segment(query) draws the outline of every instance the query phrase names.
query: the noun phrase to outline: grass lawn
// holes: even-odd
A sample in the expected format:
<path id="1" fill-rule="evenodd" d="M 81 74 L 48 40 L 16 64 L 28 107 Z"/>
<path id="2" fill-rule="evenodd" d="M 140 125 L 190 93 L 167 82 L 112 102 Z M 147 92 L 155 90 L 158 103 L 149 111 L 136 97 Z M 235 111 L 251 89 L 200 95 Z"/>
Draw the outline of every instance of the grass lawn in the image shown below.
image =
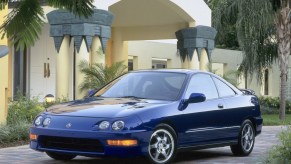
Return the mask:
<path id="1" fill-rule="evenodd" d="M 291 125 L 291 114 L 286 114 L 286 118 L 285 121 L 281 121 L 279 118 L 279 114 L 266 114 L 262 115 L 262 116 L 264 120 L 263 121 L 263 125 L 268 126 L 284 125 Z"/>

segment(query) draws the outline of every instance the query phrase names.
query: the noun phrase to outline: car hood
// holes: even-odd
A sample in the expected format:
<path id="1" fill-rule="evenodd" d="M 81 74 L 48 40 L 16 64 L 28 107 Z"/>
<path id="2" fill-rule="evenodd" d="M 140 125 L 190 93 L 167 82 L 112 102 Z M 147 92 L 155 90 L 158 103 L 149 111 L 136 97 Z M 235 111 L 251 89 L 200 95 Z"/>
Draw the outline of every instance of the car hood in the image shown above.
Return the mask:
<path id="1" fill-rule="evenodd" d="M 124 117 L 143 111 L 141 110 L 146 110 L 150 108 L 153 108 L 165 105 L 170 103 L 170 101 L 150 100 L 143 99 L 121 98 L 98 98 L 86 98 L 82 100 L 78 100 L 60 104 L 50 107 L 46 110 L 46 114 L 61 115 L 81 117 L 103 117 L 107 118 L 116 117 Z"/>

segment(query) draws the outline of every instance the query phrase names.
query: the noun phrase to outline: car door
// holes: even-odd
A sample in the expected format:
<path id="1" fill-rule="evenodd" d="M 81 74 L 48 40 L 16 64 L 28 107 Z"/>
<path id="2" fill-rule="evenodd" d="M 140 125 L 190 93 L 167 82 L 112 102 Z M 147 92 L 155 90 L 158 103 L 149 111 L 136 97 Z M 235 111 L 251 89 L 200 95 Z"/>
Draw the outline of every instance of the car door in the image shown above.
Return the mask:
<path id="1" fill-rule="evenodd" d="M 210 74 L 199 73 L 194 75 L 190 80 L 184 96 L 187 100 L 192 93 L 203 93 L 206 97 L 206 101 L 199 103 L 195 103 L 189 104 L 187 108 L 183 112 L 183 124 L 185 131 L 184 135 L 180 136 L 181 140 L 180 144 L 185 146 L 202 145 L 206 145 L 210 144 L 214 142 L 220 142 L 224 137 L 223 131 L 222 129 L 226 127 L 226 122 L 223 110 L 225 106 L 224 100 L 219 98 L 218 92 L 214 82 Z"/>
<path id="2" fill-rule="evenodd" d="M 213 76 L 214 83 L 215 83 L 217 88 L 220 99 L 223 99 L 225 107 L 221 112 L 224 117 L 226 121 L 225 124 L 225 128 L 222 129 L 222 133 L 225 134 L 225 140 L 236 140 L 238 136 L 240 128 L 241 123 L 242 124 L 243 120 L 247 115 L 248 109 L 247 111 L 245 105 L 250 104 L 247 99 L 243 99 L 226 83 L 220 79 L 216 77 Z"/>

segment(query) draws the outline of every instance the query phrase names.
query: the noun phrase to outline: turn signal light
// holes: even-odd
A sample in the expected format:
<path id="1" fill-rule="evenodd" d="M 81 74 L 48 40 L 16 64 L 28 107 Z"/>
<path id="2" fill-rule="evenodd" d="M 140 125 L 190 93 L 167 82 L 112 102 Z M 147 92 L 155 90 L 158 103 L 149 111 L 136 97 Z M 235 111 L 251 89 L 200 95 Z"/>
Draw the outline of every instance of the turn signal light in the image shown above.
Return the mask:
<path id="1" fill-rule="evenodd" d="M 30 134 L 30 140 L 37 140 L 37 135 L 33 134 Z"/>
<path id="2" fill-rule="evenodd" d="M 137 140 L 107 140 L 107 144 L 111 146 L 127 146 L 125 147 L 130 146 L 136 146 L 137 144 Z"/>

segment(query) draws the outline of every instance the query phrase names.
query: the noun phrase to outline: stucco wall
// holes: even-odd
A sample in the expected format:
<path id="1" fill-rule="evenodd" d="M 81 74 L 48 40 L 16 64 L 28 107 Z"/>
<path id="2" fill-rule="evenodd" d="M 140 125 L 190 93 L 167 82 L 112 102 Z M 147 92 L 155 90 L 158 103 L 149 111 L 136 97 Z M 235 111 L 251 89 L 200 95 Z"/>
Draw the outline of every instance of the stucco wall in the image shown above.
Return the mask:
<path id="1" fill-rule="evenodd" d="M 241 51 L 228 50 L 222 49 L 214 49 L 212 57 L 212 61 L 215 63 L 224 63 L 224 72 L 226 72 L 232 70 L 236 70 L 240 64 L 243 58 L 243 55 Z M 269 89 L 269 94 L 265 96 L 279 97 L 280 89 L 280 73 L 278 61 L 275 61 L 269 71 L 269 75 L 268 79 L 269 83 L 268 87 Z M 255 91 L 257 95 L 264 96 L 263 87 L 261 87 L 265 84 L 260 84 L 257 79 L 257 74 L 254 74 L 252 78 L 249 77 L 248 80 L 247 88 Z M 244 83 L 244 78 L 240 83 L 239 87 L 244 88 L 245 84 Z M 289 62 L 291 63 L 291 58 Z"/>
<path id="2" fill-rule="evenodd" d="M 5 122 L 6 114 L 6 107 L 7 99 L 6 101 L 7 96 L 5 95 L 7 94 L 6 87 L 8 90 L 8 56 L 4 56 L 6 57 L 0 58 L 0 124 Z"/>
<path id="3" fill-rule="evenodd" d="M 177 50 L 176 45 L 172 44 L 154 42 L 146 41 L 129 41 L 128 44 L 128 55 L 133 56 L 137 56 L 138 58 L 138 69 L 151 69 L 152 67 L 152 58 L 170 59 L 172 63 L 168 65 L 168 68 L 181 68 L 181 62 L 180 57 L 176 54 Z"/>
<path id="4" fill-rule="evenodd" d="M 173 3 L 174 3 L 181 8 L 190 16 L 195 20 L 195 24 L 198 25 L 202 25 L 211 26 L 211 9 L 205 4 L 204 0 L 169 0 Z M 97 8 L 101 9 L 108 10 L 109 7 L 120 1 L 121 0 L 95 0 L 95 2 L 94 3 Z"/>
<path id="5" fill-rule="evenodd" d="M 0 124 L 5 123 L 6 121 L 7 110 L 7 106 L 8 100 L 7 100 L 9 92 L 9 83 L 8 85 L 9 79 L 9 66 L 11 66 L 9 63 L 9 56 L 7 55 L 4 57 L 0 58 Z M 0 11 L 0 22 L 3 22 L 5 17 L 8 13 L 8 9 L 6 8 Z M 8 45 L 8 42 L 6 37 L 4 37 L 4 38 L 0 40 L 0 45 Z"/>

